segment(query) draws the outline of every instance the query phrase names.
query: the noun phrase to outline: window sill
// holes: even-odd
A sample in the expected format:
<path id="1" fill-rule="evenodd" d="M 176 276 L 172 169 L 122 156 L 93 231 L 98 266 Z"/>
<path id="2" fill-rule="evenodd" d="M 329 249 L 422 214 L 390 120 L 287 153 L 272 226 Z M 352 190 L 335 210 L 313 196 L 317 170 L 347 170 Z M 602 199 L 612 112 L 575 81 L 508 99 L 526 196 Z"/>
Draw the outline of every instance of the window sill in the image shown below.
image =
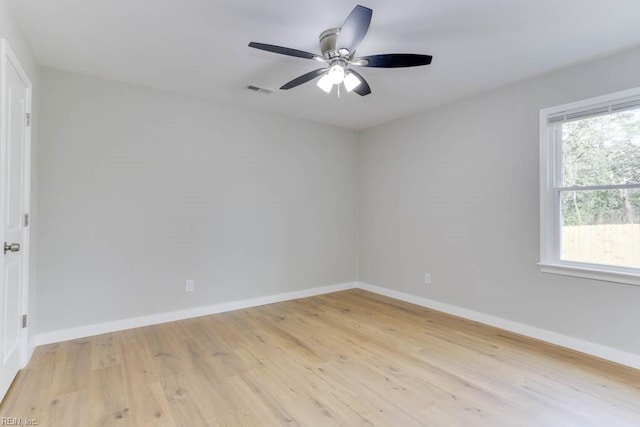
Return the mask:
<path id="1" fill-rule="evenodd" d="M 594 268 L 574 265 L 556 264 L 538 263 L 541 271 L 545 273 L 564 275 L 603 281 L 640 286 L 640 274 L 635 273 Z"/>

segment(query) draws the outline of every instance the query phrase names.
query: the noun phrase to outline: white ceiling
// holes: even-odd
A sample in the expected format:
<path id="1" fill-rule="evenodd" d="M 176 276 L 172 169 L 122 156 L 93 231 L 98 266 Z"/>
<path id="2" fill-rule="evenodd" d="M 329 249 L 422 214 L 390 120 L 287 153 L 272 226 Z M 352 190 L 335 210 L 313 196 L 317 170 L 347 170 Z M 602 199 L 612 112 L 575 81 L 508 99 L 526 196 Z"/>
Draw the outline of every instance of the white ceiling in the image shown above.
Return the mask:
<path id="1" fill-rule="evenodd" d="M 357 52 L 361 55 L 388 53 L 420 53 L 434 55 L 433 65 L 408 69 L 358 69 L 370 83 L 373 93 L 365 98 L 351 93 L 338 99 L 321 91 L 312 82 L 288 91 L 276 91 L 269 96 L 246 90 L 248 84 L 275 89 L 293 78 L 319 67 L 317 62 L 284 56 L 248 48 L 250 40 L 319 53 L 317 39 L 323 30 L 340 25 L 357 2 L 338 0 L 311 1 L 289 0 L 11 0 L 17 18 L 41 65 L 164 90 L 220 100 L 232 104 L 285 114 L 354 129 L 361 129 L 431 108 L 477 93 L 600 56 L 640 45 L 640 0 L 634 0 L 362 0 L 362 4 L 373 9 L 373 19 L 367 36 Z"/>

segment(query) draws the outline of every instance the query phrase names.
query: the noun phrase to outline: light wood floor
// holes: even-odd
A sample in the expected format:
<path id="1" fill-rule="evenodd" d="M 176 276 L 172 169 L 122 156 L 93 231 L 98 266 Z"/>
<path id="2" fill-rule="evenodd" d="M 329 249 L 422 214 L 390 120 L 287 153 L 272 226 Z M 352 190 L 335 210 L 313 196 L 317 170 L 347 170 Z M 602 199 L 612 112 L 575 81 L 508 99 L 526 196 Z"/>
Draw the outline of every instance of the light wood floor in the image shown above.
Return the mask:
<path id="1" fill-rule="evenodd" d="M 617 426 L 640 425 L 640 371 L 634 370 L 486 326 L 362 291 L 353 290 L 39 347 L 25 370 L 21 371 L 0 408 L 0 417 L 34 418 L 42 426 L 129 426 L 300 425 L 479 426 Z"/>

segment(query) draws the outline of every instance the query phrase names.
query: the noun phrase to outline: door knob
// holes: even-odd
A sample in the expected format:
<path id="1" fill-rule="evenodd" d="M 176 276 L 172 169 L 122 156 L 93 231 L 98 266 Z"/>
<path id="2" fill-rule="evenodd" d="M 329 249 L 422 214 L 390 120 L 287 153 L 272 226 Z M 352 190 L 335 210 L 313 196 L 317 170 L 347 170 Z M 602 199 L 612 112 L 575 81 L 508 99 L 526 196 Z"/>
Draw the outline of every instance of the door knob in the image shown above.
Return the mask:
<path id="1" fill-rule="evenodd" d="M 9 244 L 6 242 L 4 244 L 4 252 L 6 255 L 6 252 L 18 252 L 20 249 L 20 245 L 19 243 L 15 243 Z"/>

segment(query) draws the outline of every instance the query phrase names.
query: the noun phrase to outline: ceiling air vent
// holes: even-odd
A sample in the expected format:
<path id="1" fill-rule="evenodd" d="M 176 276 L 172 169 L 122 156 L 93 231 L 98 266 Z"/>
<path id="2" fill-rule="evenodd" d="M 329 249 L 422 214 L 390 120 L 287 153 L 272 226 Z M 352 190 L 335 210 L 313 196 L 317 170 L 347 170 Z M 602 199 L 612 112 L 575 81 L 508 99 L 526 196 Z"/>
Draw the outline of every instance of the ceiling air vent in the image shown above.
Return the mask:
<path id="1" fill-rule="evenodd" d="M 249 90 L 268 95 L 272 93 L 273 91 L 269 89 L 256 86 L 252 85 L 250 85 L 246 88 L 249 89 Z"/>

